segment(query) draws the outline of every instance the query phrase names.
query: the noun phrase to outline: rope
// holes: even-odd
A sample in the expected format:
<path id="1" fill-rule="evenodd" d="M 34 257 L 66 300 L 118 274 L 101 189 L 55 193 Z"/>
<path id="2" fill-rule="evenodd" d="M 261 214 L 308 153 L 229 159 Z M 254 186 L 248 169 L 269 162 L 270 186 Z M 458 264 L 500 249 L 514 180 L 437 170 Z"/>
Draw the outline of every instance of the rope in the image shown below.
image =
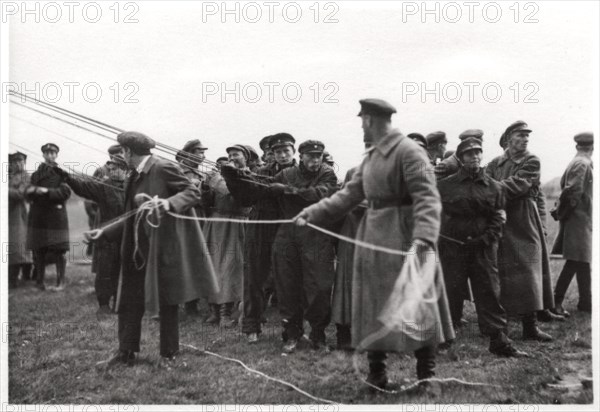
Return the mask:
<path id="1" fill-rule="evenodd" d="M 228 357 L 211 352 L 207 350 L 203 350 L 196 347 L 192 345 L 182 343 L 181 345 L 211 356 L 215 357 L 232 362 L 236 363 L 238 364 L 251 373 L 258 375 L 267 379 L 274 382 L 279 383 L 286 386 L 291 388 L 301 394 L 305 396 L 318 403 L 327 404 L 339 404 L 339 402 L 335 402 L 330 400 L 314 396 L 309 393 L 290 383 L 286 381 L 276 378 L 270 376 L 262 372 L 252 368 L 248 367 L 245 363 L 240 360 L 233 358 Z"/>

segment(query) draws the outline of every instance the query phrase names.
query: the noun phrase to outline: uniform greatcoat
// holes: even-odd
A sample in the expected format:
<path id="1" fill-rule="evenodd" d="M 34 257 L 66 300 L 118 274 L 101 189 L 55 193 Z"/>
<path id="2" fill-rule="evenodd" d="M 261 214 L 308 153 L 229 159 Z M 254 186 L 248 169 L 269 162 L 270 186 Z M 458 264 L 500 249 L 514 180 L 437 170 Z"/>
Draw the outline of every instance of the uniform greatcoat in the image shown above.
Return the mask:
<path id="1" fill-rule="evenodd" d="M 552 253 L 561 254 L 567 260 L 591 263 L 592 251 L 593 177 L 593 163 L 591 159 L 585 156 L 577 155 L 568 165 L 560 181 L 562 191 L 559 198 L 558 214 L 560 225 L 559 233 L 553 246 Z"/>
<path id="2" fill-rule="evenodd" d="M 397 130 L 393 130 L 374 147 L 370 149 L 351 181 L 340 191 L 331 197 L 305 209 L 309 221 L 317 224 L 330 221 L 349 212 L 366 198 L 370 205 L 361 221 L 356 238 L 365 242 L 398 250 L 407 250 L 416 237 L 435 244 L 439 236 L 441 204 L 431 163 L 422 148 Z M 358 348 L 364 340 L 381 330 L 384 326 L 378 319 L 393 289 L 404 262 L 404 257 L 357 247 L 355 252 L 352 291 L 352 346 Z M 438 265 L 435 281 L 439 291 L 436 333 L 425 341 L 416 341 L 394 331 L 362 348 L 371 351 L 411 351 L 426 346 L 434 345 L 454 337 L 441 269 Z"/>
<path id="3" fill-rule="evenodd" d="M 540 211 L 544 212 L 541 207 L 540 178 L 540 162 L 538 157 L 528 152 L 517 158 L 512 158 L 507 150 L 503 155 L 497 157 L 490 162 L 485 170 L 487 174 L 501 183 L 505 191 L 507 220 L 503 236 L 500 241 L 498 262 L 501 285 L 501 303 L 509 315 L 524 314 L 554 307 L 549 265 L 549 258 Z"/>
<path id="4" fill-rule="evenodd" d="M 9 228 L 8 261 L 9 265 L 16 265 L 32 263 L 31 251 L 27 249 L 26 245 L 27 241 L 27 230 L 28 208 L 25 198 L 25 191 L 30 182 L 30 177 L 26 170 L 18 172 L 10 173 L 8 185 L 9 191 L 9 218 L 8 216 Z"/>

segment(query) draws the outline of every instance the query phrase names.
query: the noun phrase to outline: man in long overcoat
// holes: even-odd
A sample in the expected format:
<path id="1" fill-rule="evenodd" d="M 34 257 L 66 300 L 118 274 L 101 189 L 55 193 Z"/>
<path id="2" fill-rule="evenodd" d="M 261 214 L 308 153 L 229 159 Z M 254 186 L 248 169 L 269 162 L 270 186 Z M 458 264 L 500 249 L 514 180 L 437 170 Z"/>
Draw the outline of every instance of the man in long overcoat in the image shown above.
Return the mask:
<path id="1" fill-rule="evenodd" d="M 54 168 L 60 147 L 52 143 L 47 143 L 41 147 L 45 162 L 41 164 L 31 178 L 31 184 L 26 191 L 26 196 L 31 202 L 28 224 L 28 248 L 33 251 L 37 287 L 42 290 L 46 289 L 44 282 L 46 257 L 52 257 L 56 265 L 57 278 L 56 283 L 57 289 L 63 286 L 66 268 L 66 253 L 69 249 L 69 228 L 66 203 L 71 194 L 71 190 Z"/>
<path id="2" fill-rule="evenodd" d="M 179 349 L 178 305 L 208 294 L 216 287 L 215 274 L 199 224 L 195 219 L 193 208 L 200 196 L 198 189 L 184 176 L 179 166 L 170 161 L 152 155 L 150 151 L 155 145 L 153 140 L 139 132 L 122 132 L 116 137 L 124 149 L 125 159 L 132 170 L 125 184 L 125 213 L 133 212 L 148 198 L 144 196 L 157 197 L 153 212 L 144 211 L 137 225 L 135 214 L 114 224 L 89 232 L 88 237 L 94 241 L 104 236 L 108 241 L 121 239 L 121 270 L 117 303 L 118 321 L 119 351 L 115 356 L 101 364 L 127 363 L 132 364 L 135 360 L 135 353 L 140 351 L 141 322 L 145 311 L 151 316 L 160 315 L 160 354 L 163 359 L 173 359 Z M 177 218 L 165 212 L 187 215 L 190 219 Z"/>
<path id="3" fill-rule="evenodd" d="M 554 292 L 555 304 L 555 312 L 559 314 L 568 315 L 562 306 L 564 298 L 572 278 L 576 273 L 579 295 L 578 310 L 591 313 L 592 302 L 591 287 L 592 231 L 593 197 L 593 163 L 591 157 L 593 153 L 593 133 L 585 132 L 575 136 L 577 154 L 567 167 L 561 179 L 561 192 L 557 209 L 553 214 L 560 223 L 560 230 L 551 253 L 562 254 L 566 262 L 557 281 Z"/>
<path id="4" fill-rule="evenodd" d="M 521 315 L 524 340 L 551 341 L 552 337 L 537 327 L 536 312 L 554 307 L 549 266 L 549 259 L 542 221 L 538 207 L 540 184 L 540 159 L 526 149 L 531 131 L 524 121 L 516 121 L 508 127 L 501 138 L 501 146 L 506 142 L 506 152 L 491 161 L 486 168 L 486 173 L 501 183 L 505 191 L 507 220 L 503 237 L 500 242 L 498 260 L 501 283 L 501 303 L 509 315 Z"/>
<path id="5" fill-rule="evenodd" d="M 30 177 L 25 167 L 27 156 L 20 152 L 9 154 L 9 180 L 8 184 L 9 194 L 9 234 L 8 253 L 9 275 L 9 287 L 16 287 L 18 279 L 19 273 L 23 272 L 23 280 L 30 280 L 32 269 L 32 260 L 31 251 L 27 249 L 26 245 L 27 239 L 27 229 L 28 207 L 25 197 L 25 193 L 30 181 Z"/>
<path id="6" fill-rule="evenodd" d="M 432 167 L 426 153 L 412 140 L 406 137 L 391 125 L 391 116 L 397 109 L 381 99 L 365 99 L 360 101 L 362 123 L 366 142 L 373 144 L 351 181 L 340 191 L 333 196 L 303 210 L 297 217 L 297 223 L 301 225 L 307 221 L 316 225 L 336 219 L 350 211 L 366 198 L 369 206 L 359 226 L 357 239 L 372 244 L 398 250 L 406 250 L 412 245 L 418 254 L 431 253 L 439 235 L 441 204 Z M 391 331 L 378 339 L 370 339 L 384 329 L 384 324 L 378 319 L 390 296 L 404 263 L 403 257 L 357 246 L 354 261 L 352 315 L 352 343 L 355 348 L 368 351 L 369 367 L 368 383 L 383 389 L 388 385 L 385 362 L 387 352 L 414 351 L 417 359 L 417 375 L 420 380 L 434 376 L 436 345 L 454 337 L 441 269 L 436 271 L 435 282 L 439 292 L 435 317 L 436 331 L 426 337 L 413 339 L 400 331 Z"/>

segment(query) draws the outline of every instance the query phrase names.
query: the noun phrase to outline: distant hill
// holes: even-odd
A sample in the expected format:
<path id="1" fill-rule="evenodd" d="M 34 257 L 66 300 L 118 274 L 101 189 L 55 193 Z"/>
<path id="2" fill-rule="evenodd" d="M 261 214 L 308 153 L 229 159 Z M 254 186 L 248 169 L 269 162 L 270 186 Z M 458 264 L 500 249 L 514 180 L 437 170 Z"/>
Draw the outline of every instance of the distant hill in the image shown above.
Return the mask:
<path id="1" fill-rule="evenodd" d="M 560 181 L 561 177 L 556 177 L 541 185 L 544 195 L 548 198 L 558 198 L 558 197 L 560 193 Z"/>

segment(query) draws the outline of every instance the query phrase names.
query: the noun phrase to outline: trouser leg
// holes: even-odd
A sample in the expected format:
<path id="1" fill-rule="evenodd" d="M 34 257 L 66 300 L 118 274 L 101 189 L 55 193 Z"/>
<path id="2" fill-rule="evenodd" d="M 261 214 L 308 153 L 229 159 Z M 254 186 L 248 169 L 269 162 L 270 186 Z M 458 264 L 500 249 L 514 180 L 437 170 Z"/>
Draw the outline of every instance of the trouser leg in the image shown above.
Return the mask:
<path id="1" fill-rule="evenodd" d="M 42 248 L 43 249 L 38 249 L 33 252 L 34 262 L 35 267 L 36 271 L 36 283 L 39 287 L 44 285 L 45 271 L 45 259 L 46 249 Z"/>
<path id="2" fill-rule="evenodd" d="M 439 250 L 448 300 L 453 324 L 457 325 L 461 320 L 464 301 L 464 286 L 467 282 L 467 260 L 466 249 L 448 242 L 440 242 L 439 246 Z"/>
<path id="3" fill-rule="evenodd" d="M 366 381 L 376 386 L 383 387 L 387 382 L 386 365 L 385 361 L 387 358 L 386 352 L 382 351 L 368 351 L 367 355 L 369 366 L 369 372 L 368 377 Z"/>
<path id="4" fill-rule="evenodd" d="M 591 265 L 587 262 L 578 262 L 577 273 L 576 272 L 579 296 L 578 310 L 584 311 L 591 312 L 592 303 L 591 284 Z"/>
<path id="5" fill-rule="evenodd" d="M 334 251 L 333 244 L 329 238 L 309 228 L 302 228 L 306 231 L 301 235 L 303 239 L 302 250 L 303 287 L 306 300 L 305 317 L 311 326 L 310 338 L 314 343 L 325 343 L 325 329 L 331 321 L 331 294 L 335 275 L 334 268 Z"/>
<path id="6" fill-rule="evenodd" d="M 56 255 L 56 268 L 57 276 L 56 285 L 57 287 L 63 285 L 65 280 L 66 264 L 66 256 L 64 252 L 56 252 L 55 257 Z"/>
<path id="7" fill-rule="evenodd" d="M 493 244 L 488 246 L 480 247 L 473 251 L 472 262 L 469 266 L 469 275 L 475 299 L 475 305 L 478 317 L 479 327 L 483 334 L 492 337 L 496 337 L 500 331 L 506 331 L 507 325 L 507 317 L 506 312 L 500 301 L 500 282 L 497 265 L 497 244 Z"/>
<path id="8" fill-rule="evenodd" d="M 299 243 L 296 242 L 294 232 L 295 226 L 290 225 L 280 226 L 274 245 L 272 258 L 276 288 L 279 299 L 279 309 L 282 319 L 284 330 L 284 340 L 289 339 L 298 339 L 302 336 L 303 330 L 303 292 L 301 251 Z"/>
<path id="9" fill-rule="evenodd" d="M 118 320 L 119 349 L 123 351 L 130 351 L 139 352 L 140 348 L 141 332 L 141 324 L 144 312 L 144 272 L 134 272 L 126 274 L 123 278 L 122 295 L 120 301 Z"/>
<path id="10" fill-rule="evenodd" d="M 160 355 L 164 357 L 171 357 L 179 351 L 179 324 L 178 305 L 160 304 Z"/>
<path id="11" fill-rule="evenodd" d="M 420 348 L 414 352 L 417 362 L 416 368 L 417 372 L 417 377 L 419 380 L 431 378 L 431 377 L 435 376 L 435 355 L 436 349 L 434 345 Z"/>
<path id="12" fill-rule="evenodd" d="M 33 265 L 30 263 L 26 263 L 21 265 L 22 273 L 23 280 L 27 280 L 27 281 L 32 279 L 32 273 Z"/>
<path id="13" fill-rule="evenodd" d="M 555 304 L 558 305 L 562 305 L 565 296 L 569 286 L 577 270 L 577 262 L 568 259 L 565 263 L 557 281 L 554 292 Z"/>
<path id="14" fill-rule="evenodd" d="M 17 281 L 21 266 L 18 264 L 13 264 L 9 265 L 9 287 L 12 288 L 17 287 Z"/>

